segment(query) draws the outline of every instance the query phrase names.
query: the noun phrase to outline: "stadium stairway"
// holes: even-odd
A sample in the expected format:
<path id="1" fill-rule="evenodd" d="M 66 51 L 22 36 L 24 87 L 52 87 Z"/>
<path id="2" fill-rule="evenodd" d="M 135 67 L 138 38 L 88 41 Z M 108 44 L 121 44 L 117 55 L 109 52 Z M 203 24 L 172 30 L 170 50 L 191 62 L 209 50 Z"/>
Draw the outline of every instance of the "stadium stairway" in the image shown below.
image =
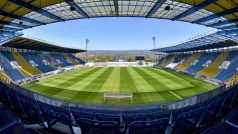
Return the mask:
<path id="1" fill-rule="evenodd" d="M 190 67 L 192 63 L 196 60 L 197 60 L 201 57 L 202 53 L 195 53 L 192 55 L 185 61 L 181 64 L 177 65 L 176 68 L 180 70 L 185 70 Z"/>
<path id="2" fill-rule="evenodd" d="M 55 70 L 49 66 L 44 64 L 42 61 L 42 60 L 37 54 L 31 53 L 20 53 L 27 61 L 31 60 L 35 62 L 37 64 L 37 68 L 41 71 L 45 73 L 48 72 Z"/>
<path id="3" fill-rule="evenodd" d="M 219 73 L 220 69 L 219 67 L 224 61 L 227 57 L 229 53 L 230 52 L 222 52 L 209 66 L 204 68 L 197 73 L 203 76 L 206 76 L 210 78 L 213 78 Z"/>
<path id="4" fill-rule="evenodd" d="M 215 78 L 219 80 L 226 81 L 230 78 L 237 72 L 236 69 L 238 66 L 238 61 L 237 63 L 238 59 L 238 56 L 237 51 L 232 51 L 232 53 L 231 51 L 226 59 L 226 61 L 230 61 L 230 64 L 227 69 L 223 69 L 219 72 Z"/>
<path id="5" fill-rule="evenodd" d="M 3 68 L 4 73 L 12 80 L 14 81 L 22 79 L 26 78 L 25 77 L 20 70 L 17 69 L 19 68 L 13 68 L 8 59 L 8 58 L 12 60 L 13 60 L 13 58 L 9 52 L 1 52 L 0 55 L 0 64 Z M 9 56 L 4 56 L 4 55 L 8 55 Z"/>
<path id="6" fill-rule="evenodd" d="M 173 56 L 168 56 L 170 57 L 166 58 L 166 60 L 162 62 L 159 66 L 164 67 L 166 66 L 176 58 L 176 55 L 171 55 Z"/>
<path id="7" fill-rule="evenodd" d="M 192 74 L 196 73 L 205 67 L 203 65 L 209 60 L 213 61 L 220 53 L 218 52 L 214 53 L 205 53 L 200 57 L 198 63 L 197 61 L 196 65 L 191 65 L 186 71 Z"/>
<path id="8" fill-rule="evenodd" d="M 11 52 L 11 53 L 14 58 L 18 63 L 21 67 L 20 71 L 21 70 L 26 76 L 32 76 L 43 73 L 38 69 L 30 65 L 24 58 L 25 57 L 22 57 L 20 53 L 16 52 Z"/>

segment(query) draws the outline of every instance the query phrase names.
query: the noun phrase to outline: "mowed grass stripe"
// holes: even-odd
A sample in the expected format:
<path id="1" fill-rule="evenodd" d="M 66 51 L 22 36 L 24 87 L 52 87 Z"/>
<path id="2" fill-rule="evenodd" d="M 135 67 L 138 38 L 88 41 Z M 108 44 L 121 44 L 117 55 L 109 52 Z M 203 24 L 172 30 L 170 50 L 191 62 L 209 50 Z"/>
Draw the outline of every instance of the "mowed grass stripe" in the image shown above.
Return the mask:
<path id="1" fill-rule="evenodd" d="M 62 74 L 54 75 L 50 76 L 44 79 L 40 80 L 41 81 L 36 84 L 46 83 L 46 84 L 48 83 L 49 85 L 52 81 L 52 83 L 59 81 L 62 82 L 62 80 L 70 79 L 71 78 L 76 75 L 78 75 L 89 71 L 91 70 L 95 70 L 93 68 L 89 69 L 86 69 L 74 70 L 66 72 L 60 73 Z"/>
<path id="2" fill-rule="evenodd" d="M 128 67 L 130 68 L 127 68 L 130 75 L 135 84 L 136 88 L 137 88 L 138 92 L 154 92 L 157 90 L 155 89 L 149 84 L 148 83 L 145 79 L 134 70 L 133 67 Z"/>
<path id="3" fill-rule="evenodd" d="M 124 73 L 121 74 L 120 67 L 115 67 L 104 82 L 100 83 L 95 80 L 100 78 L 108 68 L 106 67 L 94 72 L 93 70 L 98 68 L 91 68 L 76 70 L 74 70 L 57 75 L 48 77 L 37 82 L 29 83 L 22 86 L 29 88 L 33 91 L 37 92 L 50 97 L 82 103 L 103 104 L 115 105 L 146 104 L 157 104 L 169 102 L 174 101 L 180 99 L 180 97 L 185 98 L 191 97 L 200 93 L 206 92 L 215 88 L 216 86 L 210 84 L 203 81 L 178 72 L 167 70 L 152 68 L 134 68 L 130 67 L 126 68 L 130 76 L 134 83 L 136 88 L 140 93 L 133 93 L 133 102 L 126 102 L 122 101 L 118 102 L 112 101 L 104 102 L 103 97 L 103 92 L 113 92 L 117 93 L 120 92 L 120 81 L 121 75 L 124 75 Z M 161 84 L 159 79 L 154 77 L 155 71 L 149 71 L 153 69 L 161 73 L 161 76 L 168 78 L 171 77 L 171 80 L 177 82 L 173 79 L 181 79 L 186 81 L 190 83 L 195 86 L 174 90 L 169 89 L 164 83 Z M 77 76 L 83 75 L 90 71 L 92 71 L 87 77 L 82 80 L 77 79 L 71 83 L 78 83 L 74 85 L 62 88 L 57 86 L 59 84 L 67 81 Z M 94 82 L 102 84 L 102 88 L 98 90 L 94 90 L 94 92 L 90 89 L 85 88 L 85 87 L 95 83 Z M 143 91 L 139 89 L 148 89 L 149 92 Z M 84 91 L 79 91 L 83 88 Z M 125 82 L 130 83 L 129 80 Z M 146 73 L 147 75 L 142 74 Z M 45 84 L 47 85 L 40 85 Z M 168 76 L 165 75 L 168 74 Z"/>
<path id="4" fill-rule="evenodd" d="M 127 93 L 134 92 L 138 92 L 137 87 L 136 87 L 134 82 L 129 73 L 127 68 L 125 67 L 121 67 L 120 70 L 120 92 Z"/>
<path id="5" fill-rule="evenodd" d="M 156 73 L 148 69 L 144 68 L 140 69 L 143 70 L 149 75 L 157 80 L 158 80 L 168 87 L 168 90 L 172 90 L 170 89 L 174 90 L 177 89 L 186 88 L 186 86 L 181 85 L 181 84 L 171 80 L 172 79 L 169 79 L 158 73 Z"/>
<path id="6" fill-rule="evenodd" d="M 55 77 L 51 78 L 52 77 L 44 79 L 36 84 L 41 84 L 46 86 L 50 86 L 51 87 L 59 85 L 59 86 L 68 81 L 72 80 L 74 78 L 89 72 L 95 70 L 95 68 L 89 68 L 91 69 L 86 69 L 74 70 L 70 73 L 66 72 L 64 72 L 58 75 L 60 76 L 59 78 L 57 74 Z M 66 73 L 66 77 L 68 78 L 64 78 L 65 73 Z"/>
<path id="7" fill-rule="evenodd" d="M 135 69 L 136 72 L 146 80 L 148 84 L 149 84 L 155 89 L 158 91 L 163 91 L 169 88 L 170 87 L 168 87 L 161 82 L 156 79 L 148 74 L 143 70 L 138 68 L 132 68 Z"/>
<path id="8" fill-rule="evenodd" d="M 99 91 L 103 86 L 106 81 L 112 72 L 114 68 L 110 67 L 108 68 L 101 74 L 92 81 L 89 83 L 88 84 L 88 85 L 84 87 L 85 90 L 92 91 Z"/>
<path id="9" fill-rule="evenodd" d="M 172 74 L 160 69 L 153 68 L 149 67 L 151 68 L 146 68 L 149 70 L 159 75 L 164 77 L 165 78 L 170 79 L 172 81 L 176 83 L 180 83 L 179 84 L 184 86 L 185 87 L 190 87 L 195 86 L 188 81 L 182 78 L 176 76 Z"/>
<path id="10" fill-rule="evenodd" d="M 71 89 L 79 91 L 86 91 L 84 90 L 91 92 L 93 92 L 93 90 L 89 90 L 85 89 L 86 86 L 94 80 L 98 78 L 98 76 L 99 76 L 108 68 L 101 68 L 103 69 L 98 70 L 100 71 L 94 72 L 89 76 L 91 77 L 88 77 L 80 81 L 75 82 L 70 86 L 66 89 Z"/>
<path id="11" fill-rule="evenodd" d="M 112 92 L 116 93 L 120 92 L 120 69 L 119 67 L 115 67 L 106 81 L 103 86 L 100 90 L 100 92 Z"/>
<path id="12" fill-rule="evenodd" d="M 86 78 L 89 77 L 94 73 L 102 69 L 103 68 L 95 68 L 95 69 L 88 71 L 85 73 L 77 75 L 68 80 L 66 80 L 66 81 L 61 83 L 55 86 L 64 88 L 65 87 L 66 88 L 73 85 L 73 83 L 74 85 L 76 81 L 77 82 L 81 81 Z"/>

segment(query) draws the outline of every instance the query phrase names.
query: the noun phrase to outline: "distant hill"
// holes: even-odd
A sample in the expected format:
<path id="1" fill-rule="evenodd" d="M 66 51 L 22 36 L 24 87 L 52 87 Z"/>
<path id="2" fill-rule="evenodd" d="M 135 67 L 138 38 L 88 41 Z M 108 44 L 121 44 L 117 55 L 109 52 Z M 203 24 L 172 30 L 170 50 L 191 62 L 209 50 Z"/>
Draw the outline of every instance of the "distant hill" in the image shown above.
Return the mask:
<path id="1" fill-rule="evenodd" d="M 116 56 L 136 56 L 138 55 L 149 56 L 153 54 L 153 52 L 149 50 L 89 50 L 88 53 L 88 55 L 101 56 L 113 56 L 111 55 Z M 83 54 L 82 52 L 81 54 Z"/>

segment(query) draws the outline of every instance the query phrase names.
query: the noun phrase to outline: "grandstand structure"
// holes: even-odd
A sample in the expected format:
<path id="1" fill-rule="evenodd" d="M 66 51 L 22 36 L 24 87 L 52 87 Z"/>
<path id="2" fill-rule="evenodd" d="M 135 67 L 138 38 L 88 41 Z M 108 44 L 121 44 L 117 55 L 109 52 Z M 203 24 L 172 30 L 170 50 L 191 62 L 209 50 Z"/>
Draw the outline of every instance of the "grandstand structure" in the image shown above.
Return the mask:
<path id="1" fill-rule="evenodd" d="M 158 62 L 158 66 L 165 67 L 184 72 L 199 77 L 207 77 L 205 78 L 219 82 L 227 82 L 227 84 L 233 84 L 236 80 L 237 69 L 238 67 L 236 63 L 237 55 L 237 46 L 238 42 L 237 37 L 238 37 L 237 33 L 233 33 L 227 34 L 226 31 L 220 31 L 210 35 L 203 36 L 175 46 L 157 49 L 153 51 L 165 52 L 165 53 L 169 54 L 163 58 Z"/>
<path id="2" fill-rule="evenodd" d="M 80 0 L 0 0 L 0 64 L 1 68 L 0 75 L 1 80 L 0 85 L 0 133 L 26 134 L 31 133 L 79 133 L 88 134 L 92 133 L 107 134 L 136 134 L 171 133 L 175 134 L 188 133 L 238 133 L 238 122 L 237 124 L 238 111 L 236 107 L 238 103 L 238 85 L 233 81 L 237 78 L 238 58 L 237 52 L 238 38 L 238 0 L 101 0 L 103 1 L 95 0 L 86 1 Z M 65 70 L 70 70 L 84 64 L 84 61 L 73 56 L 74 53 L 84 52 L 84 50 L 63 47 L 41 40 L 23 37 L 22 30 L 42 25 L 76 19 L 82 19 L 95 18 L 98 17 L 139 17 L 183 21 L 215 28 L 219 30 L 218 32 L 200 37 L 177 45 L 153 50 L 167 53 L 167 55 L 157 62 L 159 67 L 167 67 L 189 75 L 213 82 L 232 82 L 229 86 L 222 85 L 218 88 L 208 92 L 174 102 L 158 105 L 121 107 L 86 105 L 59 100 L 36 93 L 22 87 L 19 85 L 22 83 L 57 74 Z M 40 125 L 34 128 L 35 124 Z"/>

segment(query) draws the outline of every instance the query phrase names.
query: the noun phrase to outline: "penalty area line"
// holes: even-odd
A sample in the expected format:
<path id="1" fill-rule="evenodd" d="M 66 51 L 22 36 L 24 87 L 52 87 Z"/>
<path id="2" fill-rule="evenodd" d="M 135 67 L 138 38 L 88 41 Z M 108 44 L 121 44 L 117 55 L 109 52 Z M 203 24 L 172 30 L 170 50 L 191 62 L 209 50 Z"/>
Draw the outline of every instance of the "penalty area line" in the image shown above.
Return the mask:
<path id="1" fill-rule="evenodd" d="M 168 91 L 177 98 L 180 99 L 184 99 L 182 97 L 172 91 Z"/>

